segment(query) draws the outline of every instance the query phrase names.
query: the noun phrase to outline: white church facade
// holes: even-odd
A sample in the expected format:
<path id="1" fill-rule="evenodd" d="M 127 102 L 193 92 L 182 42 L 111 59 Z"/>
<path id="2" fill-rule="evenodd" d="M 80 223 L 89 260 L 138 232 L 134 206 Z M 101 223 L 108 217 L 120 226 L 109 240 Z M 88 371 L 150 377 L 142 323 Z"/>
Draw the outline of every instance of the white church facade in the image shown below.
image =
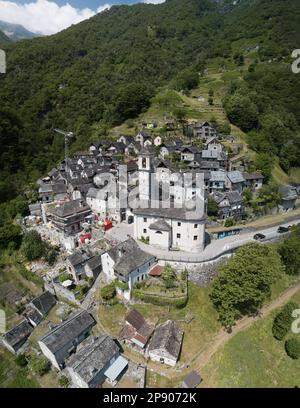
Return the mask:
<path id="1" fill-rule="evenodd" d="M 154 158 L 154 156 L 147 147 L 141 151 L 138 159 L 139 179 L 139 196 L 140 200 L 143 205 L 133 211 L 134 215 L 134 239 L 147 241 L 150 245 L 167 250 L 179 250 L 191 252 L 199 252 L 203 251 L 205 244 L 206 204 L 205 196 L 204 179 L 202 174 L 180 173 L 176 172 L 168 162 Z"/>

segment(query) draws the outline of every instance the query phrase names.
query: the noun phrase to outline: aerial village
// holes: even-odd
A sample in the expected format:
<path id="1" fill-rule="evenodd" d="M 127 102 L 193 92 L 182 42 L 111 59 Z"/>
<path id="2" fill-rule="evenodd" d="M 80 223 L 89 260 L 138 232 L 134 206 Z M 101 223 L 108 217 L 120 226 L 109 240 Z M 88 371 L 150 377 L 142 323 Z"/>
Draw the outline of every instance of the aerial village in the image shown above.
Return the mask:
<path id="1" fill-rule="evenodd" d="M 31 272 L 42 277 L 43 291 L 32 300 L 12 293 L 12 302 L 19 305 L 18 322 L 2 336 L 2 345 L 14 354 L 23 355 L 29 350 L 44 359 L 65 386 L 76 388 L 115 387 L 145 387 L 146 370 L 167 375 L 168 370 L 187 372 L 180 385 L 187 388 L 197 387 L 202 381 L 200 372 L 188 370 L 189 363 L 181 359 L 181 352 L 190 323 L 194 317 L 188 315 L 177 321 L 168 318 L 168 310 L 186 305 L 188 294 L 188 280 L 194 280 L 201 286 L 207 286 L 214 278 L 210 265 L 220 258 L 229 256 L 240 244 L 239 235 L 241 231 L 239 227 L 247 217 L 247 209 L 243 193 L 246 189 L 256 196 L 264 184 L 264 176 L 256 171 L 251 171 L 251 165 L 235 154 L 229 154 L 228 145 L 233 142 L 232 137 L 218 133 L 211 124 L 192 122 L 189 126 L 189 135 L 174 136 L 165 141 L 162 136 L 152 131 L 156 123 L 146 124 L 135 136 L 120 135 L 115 142 L 101 140 L 93 142 L 87 152 L 78 152 L 72 157 L 67 157 L 38 182 L 38 202 L 30 204 L 30 215 L 23 220 L 24 231 L 35 231 L 59 253 L 52 267 L 45 267 L 42 262 L 32 262 L 29 266 Z M 293 212 L 299 192 L 295 186 L 280 186 L 282 200 L 276 212 Z M 117 302 L 126 311 L 110 333 L 102 320 L 106 318 L 101 308 L 114 306 Z M 137 310 L 137 305 L 164 305 L 166 318 L 153 319 Z M 123 192 L 138 197 L 142 206 L 121 205 L 119 188 L 115 192 L 111 185 L 123 186 Z M 250 230 L 248 241 L 266 239 L 263 233 L 253 236 Z M 208 215 L 210 202 L 214 202 L 214 217 Z M 179 176 L 189 175 L 189 182 L 183 183 Z M 215 226 L 215 233 L 208 233 L 207 226 Z M 186 205 L 192 202 L 197 209 L 191 211 Z M 167 185 L 167 200 L 163 195 Z M 196 206 L 198 198 L 203 205 Z"/>

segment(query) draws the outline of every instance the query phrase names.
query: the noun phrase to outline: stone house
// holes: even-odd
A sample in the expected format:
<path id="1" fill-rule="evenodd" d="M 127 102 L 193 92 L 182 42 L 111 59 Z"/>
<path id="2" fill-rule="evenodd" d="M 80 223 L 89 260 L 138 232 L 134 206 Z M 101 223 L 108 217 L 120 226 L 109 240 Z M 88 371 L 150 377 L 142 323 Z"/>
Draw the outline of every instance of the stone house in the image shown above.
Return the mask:
<path id="1" fill-rule="evenodd" d="M 109 282 L 116 279 L 128 284 L 129 291 L 131 290 L 136 282 L 140 282 L 146 279 L 152 266 L 156 263 L 156 257 L 141 250 L 135 241 L 131 237 L 129 239 L 112 248 L 101 256 L 103 272 Z"/>
<path id="2" fill-rule="evenodd" d="M 121 135 L 117 141 L 124 144 L 126 146 L 127 146 L 131 143 L 133 143 L 135 139 L 134 136 L 128 135 Z"/>
<path id="3" fill-rule="evenodd" d="M 114 339 L 107 335 L 104 334 L 97 337 L 91 337 L 83 342 L 78 348 L 78 349 L 66 362 L 67 369 L 71 378 L 73 386 L 80 388 L 96 388 L 101 386 L 106 380 L 114 385 L 115 385 L 118 380 L 128 365 L 128 361 L 120 355 L 120 349 Z"/>
<path id="4" fill-rule="evenodd" d="M 138 348 L 138 349 L 143 350 L 148 342 L 154 330 L 153 326 L 149 325 L 142 315 L 136 310 L 132 309 L 125 317 L 125 324 L 120 333 L 119 339 L 124 341 Z"/>
<path id="5" fill-rule="evenodd" d="M 81 248 L 68 257 L 67 258 L 66 263 L 68 272 L 72 275 L 74 280 L 77 285 L 80 281 L 86 278 L 91 278 L 96 279 L 102 269 L 101 264 L 101 255 L 94 255 L 90 250 Z"/>
<path id="6" fill-rule="evenodd" d="M 90 207 L 86 204 L 80 199 L 66 202 L 57 207 L 51 208 L 48 210 L 47 217 L 57 229 L 63 232 L 67 235 L 74 235 L 82 230 L 82 225 L 86 220 L 87 217 L 92 214 Z"/>
<path id="7" fill-rule="evenodd" d="M 281 202 L 279 206 L 279 211 L 284 212 L 289 212 L 295 209 L 296 205 L 296 202 L 299 197 L 298 193 L 297 188 L 289 185 L 283 185 L 279 187 L 279 192 L 282 196 L 282 198 Z"/>
<path id="8" fill-rule="evenodd" d="M 89 336 L 91 329 L 96 323 L 92 315 L 85 311 L 81 311 L 57 326 L 45 335 L 39 339 L 38 343 L 42 352 L 59 371 L 64 367 L 66 359 L 75 352 L 78 345 Z"/>
<path id="9" fill-rule="evenodd" d="M 56 303 L 56 299 L 53 294 L 48 291 L 46 291 L 39 296 L 33 299 L 29 304 L 24 314 L 26 318 L 33 327 L 37 326 L 41 321 L 49 312 Z"/>
<path id="10" fill-rule="evenodd" d="M 219 210 L 218 217 L 220 219 L 234 218 L 235 219 L 242 219 L 245 214 L 245 209 L 243 205 L 243 197 L 240 193 L 236 191 L 226 192 L 222 193 L 217 191 L 213 196 L 218 205 Z"/>
<path id="11" fill-rule="evenodd" d="M 4 346 L 10 351 L 15 354 L 24 344 L 32 332 L 33 331 L 33 327 L 26 321 L 28 320 L 23 320 L 16 326 L 4 334 L 2 341 Z"/>
<path id="12" fill-rule="evenodd" d="M 229 171 L 227 174 L 227 186 L 225 187 L 231 191 L 238 191 L 240 194 L 244 190 L 246 182 L 245 178 L 243 176 L 242 172 L 238 171 Z"/>
<path id="13" fill-rule="evenodd" d="M 169 320 L 155 328 L 155 331 L 149 343 L 148 350 L 149 357 L 153 361 L 158 362 L 172 366 L 175 366 L 179 358 L 183 339 L 183 330 L 176 325 L 174 321 Z"/>
<path id="14" fill-rule="evenodd" d="M 182 161 L 186 161 L 190 162 L 194 160 L 195 158 L 196 153 L 198 153 L 198 148 L 194 146 L 183 146 L 181 149 L 181 159 Z"/>
<path id="15" fill-rule="evenodd" d="M 257 172 L 251 173 L 244 172 L 243 175 L 243 176 L 245 180 L 245 187 L 250 189 L 253 192 L 255 192 L 262 188 L 264 179 L 264 177 L 261 173 Z"/>
<path id="16" fill-rule="evenodd" d="M 217 132 L 213 127 L 209 126 L 211 125 L 207 122 L 198 123 L 200 122 L 192 124 L 189 126 L 192 128 L 194 137 L 199 138 L 202 140 L 206 140 L 217 136 Z"/>

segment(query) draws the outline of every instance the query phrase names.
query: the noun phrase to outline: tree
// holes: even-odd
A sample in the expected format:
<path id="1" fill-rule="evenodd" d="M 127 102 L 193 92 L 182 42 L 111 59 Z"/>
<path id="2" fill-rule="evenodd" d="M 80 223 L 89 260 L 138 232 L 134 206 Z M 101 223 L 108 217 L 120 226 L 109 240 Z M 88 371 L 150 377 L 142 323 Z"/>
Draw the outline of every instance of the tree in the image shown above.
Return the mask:
<path id="1" fill-rule="evenodd" d="M 299 307 L 293 302 L 289 302 L 289 303 L 285 305 L 282 309 L 276 316 L 274 319 L 272 328 L 273 336 L 278 340 L 283 340 L 283 339 L 290 330 L 291 329 L 291 325 L 293 320 L 292 315 L 293 310 L 297 309 Z"/>
<path id="2" fill-rule="evenodd" d="M 16 356 L 15 360 L 16 364 L 20 367 L 23 367 L 27 366 L 28 362 L 26 356 L 24 354 L 20 354 Z"/>
<path id="3" fill-rule="evenodd" d="M 176 273 L 172 267 L 168 264 L 166 264 L 162 274 L 161 277 L 163 281 L 166 288 L 168 289 L 172 288 L 176 286 L 176 279 L 177 281 Z"/>
<path id="4" fill-rule="evenodd" d="M 299 359 L 300 357 L 300 340 L 296 338 L 292 338 L 285 341 L 285 348 L 287 355 L 293 359 Z"/>
<path id="5" fill-rule="evenodd" d="M 280 245 L 278 250 L 284 264 L 286 268 L 286 272 L 290 275 L 299 275 L 300 273 L 300 227 L 298 224 L 292 232 L 290 236 Z"/>
<path id="6" fill-rule="evenodd" d="M 58 252 L 53 248 L 49 250 L 46 256 L 46 259 L 48 263 L 50 266 L 54 265 L 54 264 L 56 261 L 58 254 Z"/>
<path id="7" fill-rule="evenodd" d="M 231 122 L 242 129 L 243 131 L 247 132 L 254 129 L 258 126 L 258 111 L 257 107 L 251 100 L 249 96 L 246 96 L 239 93 L 235 93 L 235 94 L 229 97 L 225 101 L 224 106 L 228 117 Z"/>
<path id="8" fill-rule="evenodd" d="M 179 91 L 184 91 L 192 89 L 197 87 L 199 80 L 199 75 L 197 71 L 189 68 L 190 69 L 186 69 L 177 75 L 174 80 L 173 83 L 174 88 Z"/>
<path id="9" fill-rule="evenodd" d="M 248 188 L 246 188 L 243 192 L 243 203 L 245 206 L 249 206 L 253 197 L 253 195 L 252 191 Z"/>
<path id="10" fill-rule="evenodd" d="M 263 246 L 255 243 L 243 246 L 236 253 L 226 264 L 219 267 L 219 274 L 212 286 L 210 297 L 214 306 L 218 313 L 221 323 L 226 327 L 230 327 L 234 324 L 236 320 L 243 316 L 256 314 L 271 294 L 271 287 L 283 273 L 283 268 L 280 257 L 276 250 L 272 247 L 267 245 Z"/>
<path id="11" fill-rule="evenodd" d="M 33 230 L 26 233 L 23 238 L 22 245 L 22 251 L 29 262 L 37 259 L 41 259 L 43 257 L 47 255 L 47 246 L 45 242 L 44 243 L 40 235 L 37 231 Z"/>
<path id="12" fill-rule="evenodd" d="M 208 216 L 216 217 L 218 214 L 219 208 L 217 203 L 213 197 L 209 196 L 208 198 L 208 202 L 207 209 Z"/>
<path id="13" fill-rule="evenodd" d="M 16 246 L 20 244 L 21 240 L 22 229 L 19 225 L 8 223 L 10 224 L 6 224 L 2 227 L 0 227 L 0 248 L 6 248 L 13 243 Z"/>
<path id="14" fill-rule="evenodd" d="M 258 171 L 259 170 L 260 170 L 265 178 L 265 182 L 268 182 L 271 178 L 272 172 L 274 165 L 274 157 L 272 157 L 272 154 L 262 152 L 257 155 L 255 161 L 255 165 Z"/>
<path id="15" fill-rule="evenodd" d="M 107 301 L 112 299 L 115 297 L 116 293 L 116 288 L 114 282 L 111 282 L 111 283 L 107 285 L 102 288 L 101 287 L 100 293 L 102 298 Z"/>

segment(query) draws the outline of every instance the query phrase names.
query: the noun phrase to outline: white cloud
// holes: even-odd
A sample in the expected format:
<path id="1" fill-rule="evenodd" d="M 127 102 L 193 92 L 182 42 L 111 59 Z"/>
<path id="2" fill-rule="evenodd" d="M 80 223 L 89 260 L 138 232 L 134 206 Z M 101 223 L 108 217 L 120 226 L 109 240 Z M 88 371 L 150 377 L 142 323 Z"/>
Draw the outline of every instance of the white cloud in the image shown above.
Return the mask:
<path id="1" fill-rule="evenodd" d="M 46 0 L 36 0 L 22 5 L 15 2 L 0 0 L 0 19 L 10 23 L 20 24 L 30 31 L 37 32 L 48 35 L 53 34 L 81 21 L 89 18 L 96 14 L 96 12 L 88 8 L 81 9 L 77 9 L 68 4 L 68 3 L 62 6 L 57 5 L 55 2 Z M 105 4 L 97 9 L 97 14 L 98 13 L 111 6 L 109 4 Z"/>
<path id="2" fill-rule="evenodd" d="M 165 2 L 165 0 L 143 0 L 144 3 L 149 4 L 160 4 Z"/>

